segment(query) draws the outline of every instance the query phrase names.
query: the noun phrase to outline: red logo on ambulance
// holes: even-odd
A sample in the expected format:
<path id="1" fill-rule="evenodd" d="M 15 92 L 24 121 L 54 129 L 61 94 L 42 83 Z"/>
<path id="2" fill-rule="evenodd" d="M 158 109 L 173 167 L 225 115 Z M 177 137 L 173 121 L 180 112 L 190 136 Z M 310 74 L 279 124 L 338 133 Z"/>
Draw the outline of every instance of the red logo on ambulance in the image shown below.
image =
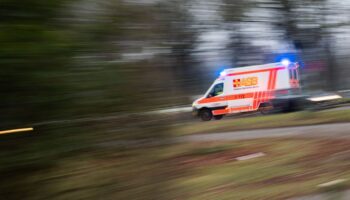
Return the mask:
<path id="1" fill-rule="evenodd" d="M 258 84 L 258 77 L 247 77 L 249 78 L 233 79 L 233 87 L 235 88 L 246 87 L 253 86 L 257 86 Z"/>

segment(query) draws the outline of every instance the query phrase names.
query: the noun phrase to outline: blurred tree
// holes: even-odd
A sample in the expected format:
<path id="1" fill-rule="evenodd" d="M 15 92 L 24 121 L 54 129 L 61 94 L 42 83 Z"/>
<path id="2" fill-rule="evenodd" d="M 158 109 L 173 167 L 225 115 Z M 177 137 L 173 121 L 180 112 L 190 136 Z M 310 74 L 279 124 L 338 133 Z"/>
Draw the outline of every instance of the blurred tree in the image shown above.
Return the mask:
<path id="1" fill-rule="evenodd" d="M 11 126 L 52 119 L 72 118 L 117 112 L 129 112 L 149 109 L 168 103 L 160 99 L 169 88 L 192 86 L 189 82 L 193 79 L 191 65 L 193 61 L 190 56 L 193 47 L 195 34 L 190 29 L 190 18 L 184 1 L 171 1 L 152 4 L 127 3 L 119 0 L 91 1 L 60 1 L 46 2 L 31 0 L 21 3 L 11 0 L 1 2 L 1 26 L 2 32 L 0 36 L 1 46 L 0 61 L 3 68 L 1 72 L 1 93 L 5 94 L 1 100 L 2 116 L 3 125 Z M 146 82 L 149 87 L 143 87 Z M 129 89 L 124 89 L 127 84 Z M 129 106 L 132 101 L 134 106 Z M 145 94 L 148 98 L 144 99 Z"/>
<path id="2" fill-rule="evenodd" d="M 228 46 L 232 52 L 232 66 L 236 67 L 241 66 L 253 64 L 260 64 L 258 63 L 246 62 L 247 60 L 245 58 L 249 57 L 247 50 L 252 45 L 247 41 L 251 40 L 247 36 L 242 29 L 242 27 L 249 23 L 246 18 L 246 14 L 254 5 L 252 1 L 243 1 L 245 0 L 233 1 L 225 0 L 221 8 L 223 11 L 224 20 L 227 22 L 227 27 L 231 33 L 230 43 Z M 247 59 L 251 60 L 250 58 Z"/>
<path id="3" fill-rule="evenodd" d="M 194 28 L 194 20 L 190 13 L 191 5 L 191 1 L 179 0 L 174 0 L 172 1 L 163 1 L 158 4 L 159 9 L 159 22 L 161 31 L 164 37 L 164 44 L 168 46 L 170 51 L 166 58 L 171 66 L 171 71 L 173 75 L 173 87 L 177 88 L 177 92 L 184 91 L 186 95 L 191 95 L 191 92 L 197 83 L 196 78 L 198 81 L 198 76 L 194 76 L 196 73 L 197 62 L 192 55 L 197 41 L 198 34 L 198 29 Z"/>
<path id="4" fill-rule="evenodd" d="M 337 78 L 338 71 L 335 60 L 333 43 L 333 34 L 331 30 L 336 26 L 339 27 L 345 25 L 341 23 L 329 24 L 327 19 L 332 15 L 336 15 L 335 10 L 340 9 L 332 7 L 328 1 L 322 0 L 297 1 L 285 0 L 278 1 L 276 0 L 265 0 L 261 1 L 251 0 L 242 2 L 234 2 L 228 1 L 223 4 L 225 20 L 229 23 L 229 27 L 233 27 L 230 48 L 232 48 L 234 53 L 235 61 L 244 60 L 244 57 L 249 57 L 253 53 L 244 50 L 249 48 L 254 40 L 251 32 L 245 32 L 242 28 L 249 27 L 254 25 L 258 27 L 271 27 L 270 34 L 260 34 L 258 29 L 249 31 L 256 32 L 257 37 L 265 37 L 269 39 L 275 35 L 275 40 L 280 39 L 291 46 L 290 51 L 298 50 L 302 56 L 307 62 L 317 60 L 325 62 L 326 69 L 313 81 L 308 80 L 308 83 L 317 81 L 318 89 L 325 88 L 329 90 L 335 90 L 339 84 Z"/>
<path id="5" fill-rule="evenodd" d="M 186 8 L 180 8 L 182 2 L 175 1 L 163 3 L 143 3 L 119 0 L 92 1 L 88 0 L 74 1 L 52 1 L 30 0 L 23 2 L 15 0 L 3 0 L 0 9 L 1 30 L 0 37 L 0 64 L 2 68 L 0 75 L 2 97 L 0 101 L 1 111 L 1 128 L 12 128 L 26 126 L 40 121 L 63 119 L 68 125 L 50 125 L 35 127 L 40 133 L 38 137 L 33 139 L 34 145 L 27 143 L 20 148 L 29 149 L 36 159 L 30 160 L 38 172 L 47 171 L 47 167 L 55 168 L 58 163 L 70 156 L 76 160 L 85 152 L 87 146 L 96 146 L 98 142 L 111 140 L 116 138 L 129 141 L 143 139 L 158 139 L 169 136 L 167 119 L 159 119 L 155 116 L 145 116 L 144 112 L 168 104 L 176 98 L 167 92 L 187 81 L 183 76 L 187 76 L 190 69 L 186 65 L 191 62 L 189 54 L 193 43 L 193 37 L 188 28 L 187 13 Z M 148 190 L 136 195 L 141 199 L 158 199 L 165 195 L 168 188 L 165 184 L 159 185 L 169 167 L 160 165 L 159 168 L 151 168 L 144 174 L 138 174 L 139 163 L 151 164 L 157 161 L 159 155 L 141 146 L 126 146 L 143 154 L 135 158 L 135 163 L 131 163 L 128 167 L 133 169 L 135 179 L 133 184 L 140 188 L 147 186 Z M 0 190 L 0 194 L 5 194 L 9 197 L 28 198 L 27 193 L 42 196 L 41 191 L 35 190 L 25 181 L 32 177 L 30 168 L 15 173 L 7 166 L 0 170 L 11 178 L 20 175 L 22 180 L 14 181 L 10 190 Z M 98 118 L 108 114 L 126 117 L 121 120 L 89 121 L 89 123 L 70 123 L 72 119 L 84 117 Z M 48 154 L 41 152 L 46 143 L 54 145 Z M 22 170 L 25 166 L 26 162 L 13 164 Z M 117 193 L 109 199 L 117 199 L 124 194 Z M 41 164 L 50 161 L 50 165 L 38 165 L 39 159 Z M 88 152 L 92 154 L 98 153 L 94 148 Z M 137 117 L 133 117 L 132 113 L 138 113 Z M 97 190 L 95 195 L 101 191 Z"/>
<path id="6" fill-rule="evenodd" d="M 40 119 L 45 119 L 64 106 L 62 103 L 70 98 L 65 95 L 68 86 L 64 80 L 73 51 L 74 42 L 69 31 L 60 24 L 57 19 L 57 12 L 62 9 L 65 1 L 55 1 L 45 2 L 38 0 L 30 0 L 25 2 L 13 0 L 2 0 L 0 10 L 0 26 L 1 30 L 0 39 L 0 64 L 2 67 L 0 74 L 1 87 L 0 91 L 2 95 L 0 103 L 2 113 L 1 116 L 2 126 L 12 125 L 17 126 Z"/>

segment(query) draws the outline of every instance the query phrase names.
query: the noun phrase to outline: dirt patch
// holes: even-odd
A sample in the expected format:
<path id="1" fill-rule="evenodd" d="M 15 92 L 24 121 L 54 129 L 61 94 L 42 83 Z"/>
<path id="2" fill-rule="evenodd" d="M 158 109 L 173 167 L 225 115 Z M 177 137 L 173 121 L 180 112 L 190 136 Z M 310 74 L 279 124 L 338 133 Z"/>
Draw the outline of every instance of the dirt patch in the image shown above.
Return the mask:
<path id="1" fill-rule="evenodd" d="M 261 152 L 265 152 L 266 149 L 262 147 L 243 147 L 239 148 L 229 149 L 224 151 L 212 153 L 209 153 L 205 155 L 182 155 L 172 158 L 169 160 L 173 165 L 178 166 L 182 168 L 190 168 L 197 167 L 214 165 L 237 161 L 234 159 L 241 156 L 251 155 L 250 154 Z"/>
<path id="2" fill-rule="evenodd" d="M 318 166 L 320 163 L 332 160 L 343 159 L 345 159 L 350 160 L 350 153 L 348 156 L 347 152 L 350 152 L 350 140 L 346 139 L 341 140 L 339 139 L 334 139 L 328 140 L 330 139 L 325 139 L 323 140 L 319 140 L 315 142 L 315 148 L 313 152 L 312 153 L 300 158 L 296 160 L 296 163 L 300 163 L 309 167 Z"/>
<path id="3" fill-rule="evenodd" d="M 248 188 L 252 189 L 256 188 L 267 187 L 273 185 L 277 185 L 291 183 L 302 182 L 307 180 L 311 180 L 316 176 L 319 174 L 316 172 L 312 172 L 310 173 L 306 173 L 294 174 L 279 176 L 264 180 L 257 182 L 248 183 L 244 184 L 237 185 L 236 183 L 230 183 L 224 184 L 214 187 L 207 189 L 205 192 L 215 193 L 216 194 L 225 192 L 230 191 L 241 188 Z M 284 199 L 286 198 L 282 198 L 280 199 Z"/>
<path id="4" fill-rule="evenodd" d="M 314 172 L 309 172 L 292 174 L 288 175 L 278 176 L 268 179 L 255 183 L 253 184 L 256 185 L 261 185 L 265 186 L 267 185 L 271 185 L 276 184 L 274 185 L 281 184 L 295 182 L 302 182 L 307 180 L 311 180 L 320 174 L 318 173 L 320 172 L 312 171 Z"/>

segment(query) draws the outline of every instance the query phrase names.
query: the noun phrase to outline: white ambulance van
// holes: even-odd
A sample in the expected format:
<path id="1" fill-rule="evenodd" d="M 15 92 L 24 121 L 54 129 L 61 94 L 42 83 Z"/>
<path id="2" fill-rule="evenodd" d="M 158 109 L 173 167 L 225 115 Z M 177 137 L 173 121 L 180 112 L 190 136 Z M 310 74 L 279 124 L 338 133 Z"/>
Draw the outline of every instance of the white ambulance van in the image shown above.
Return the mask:
<path id="1" fill-rule="evenodd" d="M 244 67 L 228 69 L 224 70 L 207 91 L 204 96 L 194 101 L 192 106 L 194 115 L 198 116 L 204 121 L 208 121 L 213 118 L 219 120 L 226 114 L 246 112 L 259 111 L 264 113 L 270 110 L 278 104 L 282 104 L 286 107 L 290 106 L 295 100 L 300 98 L 299 71 L 299 64 L 286 61 L 281 62 L 262 65 Z"/>

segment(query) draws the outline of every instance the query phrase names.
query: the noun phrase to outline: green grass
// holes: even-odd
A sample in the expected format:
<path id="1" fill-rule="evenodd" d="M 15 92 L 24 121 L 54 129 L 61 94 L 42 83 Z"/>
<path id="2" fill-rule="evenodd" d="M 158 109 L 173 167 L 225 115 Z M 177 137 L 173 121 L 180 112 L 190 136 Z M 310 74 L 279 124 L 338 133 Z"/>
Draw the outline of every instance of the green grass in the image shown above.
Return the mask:
<path id="1" fill-rule="evenodd" d="M 350 98 L 343 98 L 333 101 L 337 104 L 346 104 L 350 103 Z"/>
<path id="2" fill-rule="evenodd" d="M 350 151 L 350 141 L 344 140 L 288 139 L 265 139 L 230 142 L 187 143 L 174 145 L 133 148 L 123 148 L 116 146 L 105 147 L 82 140 L 84 133 L 78 133 L 73 129 L 64 134 L 57 132 L 41 132 L 42 135 L 9 135 L 1 138 L 0 177 L 0 196 L 5 199 L 122 199 L 145 200 L 152 199 L 238 199 L 283 199 L 290 197 L 319 192 L 318 184 L 340 178 L 350 179 L 350 162 L 346 153 Z M 264 152 L 267 156 L 245 161 L 235 161 L 235 157 L 256 152 Z"/>
<path id="3" fill-rule="evenodd" d="M 168 199 L 281 199 L 320 191 L 315 185 L 338 178 L 350 179 L 350 163 L 346 152 L 350 150 L 350 143 L 345 140 L 328 143 L 323 140 L 301 139 L 272 139 L 226 142 L 187 143 L 183 144 L 146 146 L 135 147 L 114 145 L 106 146 L 100 145 L 106 142 L 127 139 L 126 135 L 141 134 L 128 129 L 123 137 L 120 136 L 121 132 L 105 133 L 103 129 L 111 124 L 88 124 L 36 127 L 34 132 L 19 134 L 4 135 L 0 136 L 0 193 L 1 199 L 108 199 L 131 199 L 135 200 Z M 250 129 L 254 123 L 265 125 L 269 122 L 274 125 L 283 119 L 300 123 L 304 123 L 309 120 L 316 123 L 346 121 L 350 118 L 348 110 L 334 112 L 300 113 L 241 119 L 237 121 Z M 238 122 L 234 119 L 205 123 L 195 123 L 196 127 L 206 131 L 217 131 L 223 125 L 221 130 L 232 130 L 232 123 Z M 239 162 L 233 159 L 237 156 L 245 155 L 253 152 L 264 152 L 267 156 L 251 160 Z M 153 125 L 149 127 L 145 126 L 137 131 L 148 129 L 152 136 L 157 131 L 166 131 L 164 127 L 160 128 Z"/>
<path id="4" fill-rule="evenodd" d="M 325 147 L 325 142 L 321 140 L 282 139 L 280 140 L 256 140 L 240 142 L 240 148 L 247 148 L 265 152 L 267 156 L 245 161 L 240 161 L 230 160 L 221 164 L 197 166 L 189 176 L 179 179 L 178 182 L 184 189 L 185 196 L 189 199 L 219 199 L 281 199 L 313 193 L 322 192 L 316 185 L 339 178 L 350 178 L 350 162 L 339 159 L 331 161 L 328 159 L 335 158 L 329 153 L 324 152 L 323 156 L 315 157 L 320 149 Z M 342 142 L 338 141 L 328 146 L 329 150 Z M 263 143 L 263 148 L 255 148 L 262 145 Z M 344 151 L 350 147 L 344 147 Z M 303 161 L 309 157 L 310 159 Z"/>
<path id="5" fill-rule="evenodd" d="M 284 114 L 278 114 L 265 116 L 261 116 L 241 118 L 231 117 L 220 121 L 200 122 L 191 123 L 183 124 L 177 126 L 173 129 L 174 134 L 181 135 L 201 133 L 223 132 L 228 131 L 247 130 L 252 129 L 269 128 L 310 125 L 329 123 L 346 122 L 350 122 L 350 110 L 342 110 L 340 111 L 333 111 L 311 112 L 307 111 Z"/>

